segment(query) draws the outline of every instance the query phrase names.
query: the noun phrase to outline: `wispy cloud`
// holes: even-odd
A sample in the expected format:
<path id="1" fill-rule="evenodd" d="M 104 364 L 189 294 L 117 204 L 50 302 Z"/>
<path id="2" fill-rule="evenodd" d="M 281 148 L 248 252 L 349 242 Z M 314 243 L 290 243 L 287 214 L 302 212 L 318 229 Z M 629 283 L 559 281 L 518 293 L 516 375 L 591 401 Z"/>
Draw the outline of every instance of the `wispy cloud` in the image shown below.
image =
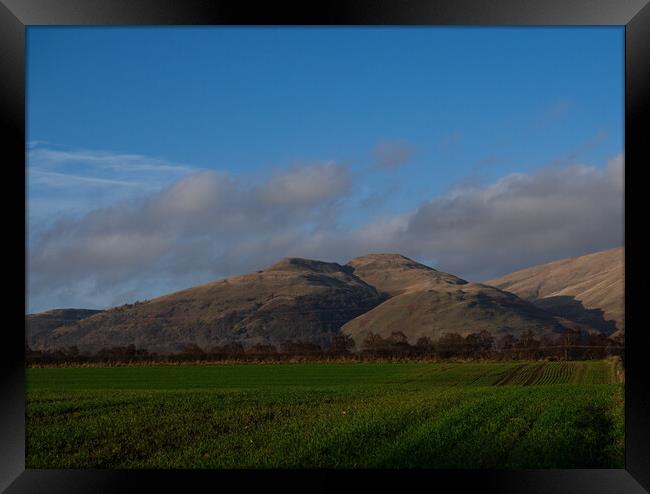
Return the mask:
<path id="1" fill-rule="evenodd" d="M 186 165 L 173 164 L 157 158 L 136 154 L 122 154 L 103 151 L 75 150 L 58 150 L 34 144 L 30 149 L 28 155 L 28 164 L 33 167 L 42 168 L 70 164 L 82 164 L 89 167 L 99 168 L 116 171 L 129 172 L 148 172 L 153 171 L 185 174 L 196 169 Z"/>
<path id="2" fill-rule="evenodd" d="M 38 170 L 33 170 L 31 173 L 34 181 L 32 182 L 52 187 L 68 187 L 81 185 L 86 186 L 88 185 L 113 187 L 117 186 L 122 187 L 130 187 L 145 190 L 154 190 L 156 188 L 141 182 L 131 182 L 119 180 L 115 180 L 89 176 L 80 176 L 76 175 Z"/>
<path id="3" fill-rule="evenodd" d="M 28 184 L 28 192 L 30 199 L 30 234 L 35 238 L 41 234 L 43 225 L 50 221 L 58 220 L 68 215 L 77 216 L 84 211 L 88 212 L 99 207 L 106 207 L 129 198 L 159 190 L 182 177 L 198 171 L 195 167 L 170 162 L 159 158 L 136 154 L 113 153 L 106 151 L 70 149 L 62 149 L 44 141 L 29 141 L 26 148 Z"/>
<path id="4" fill-rule="evenodd" d="M 541 130 L 567 115 L 573 107 L 573 103 L 571 101 L 564 99 L 559 99 L 550 104 L 539 114 L 535 117 L 533 119 L 530 126 L 531 130 Z"/>
<path id="5" fill-rule="evenodd" d="M 379 168 L 388 169 L 393 169 L 398 168 L 408 163 L 413 157 L 415 153 L 414 146 L 404 140 L 382 140 L 376 144 L 372 152 L 373 159 Z"/>
<path id="6" fill-rule="evenodd" d="M 493 154 L 488 154 L 482 158 L 477 161 L 476 167 L 483 167 L 497 165 L 508 164 L 512 162 L 512 159 L 508 157 L 503 155 Z"/>
<path id="7" fill-rule="evenodd" d="M 606 141 L 608 136 L 605 130 L 599 129 L 593 136 L 566 152 L 565 155 L 560 158 L 553 161 L 551 165 L 564 165 L 569 164 L 583 157 L 590 152 Z"/>
<path id="8" fill-rule="evenodd" d="M 457 147 L 461 144 L 463 135 L 459 131 L 455 131 L 450 133 L 443 136 L 439 141 L 439 146 L 441 150 L 448 151 Z"/>
<path id="9" fill-rule="evenodd" d="M 50 143 L 48 141 L 40 140 L 31 140 L 33 141 L 29 141 L 25 144 L 27 149 L 32 149 L 42 145 L 46 145 Z"/>

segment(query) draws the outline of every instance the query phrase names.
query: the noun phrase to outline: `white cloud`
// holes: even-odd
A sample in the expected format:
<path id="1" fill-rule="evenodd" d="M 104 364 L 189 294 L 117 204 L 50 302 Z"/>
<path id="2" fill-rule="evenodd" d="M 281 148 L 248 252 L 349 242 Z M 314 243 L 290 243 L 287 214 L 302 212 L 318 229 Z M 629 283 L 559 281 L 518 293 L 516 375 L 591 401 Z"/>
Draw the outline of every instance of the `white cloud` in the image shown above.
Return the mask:
<path id="1" fill-rule="evenodd" d="M 475 279 L 487 278 L 526 266 L 620 245 L 623 241 L 623 158 L 619 155 L 602 170 L 587 166 L 575 166 L 546 168 L 532 174 L 513 174 L 485 187 L 469 187 L 455 190 L 420 207 L 411 218 L 404 236 L 405 241 L 416 247 L 417 255 L 434 257 L 444 269 Z"/>
<path id="2" fill-rule="evenodd" d="M 294 167 L 280 172 L 276 172 L 260 191 L 262 200 L 271 206 L 280 205 L 307 206 L 332 198 L 336 198 L 349 191 L 351 183 L 350 173 L 347 168 L 332 162 L 300 167 Z"/>

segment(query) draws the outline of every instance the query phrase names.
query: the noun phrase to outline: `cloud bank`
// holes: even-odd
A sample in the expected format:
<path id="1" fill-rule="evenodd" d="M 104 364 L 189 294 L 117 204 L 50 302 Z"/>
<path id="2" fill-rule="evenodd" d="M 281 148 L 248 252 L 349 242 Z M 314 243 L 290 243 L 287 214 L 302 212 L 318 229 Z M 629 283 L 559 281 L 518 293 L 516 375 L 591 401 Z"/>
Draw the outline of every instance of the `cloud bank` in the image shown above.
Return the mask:
<path id="1" fill-rule="evenodd" d="M 355 183 L 347 167 L 331 162 L 282 169 L 256 185 L 244 183 L 229 174 L 212 171 L 194 172 L 143 198 L 127 200 L 110 207 L 98 209 L 82 217 L 57 222 L 28 247 L 28 278 L 30 311 L 64 306 L 99 307 L 134 301 L 222 277 L 258 269 L 289 255 L 341 262 L 372 252 L 398 252 L 473 281 L 483 280 L 531 265 L 621 245 L 623 241 L 623 155 L 611 160 L 604 169 L 582 165 L 544 168 L 532 174 L 512 174 L 490 184 L 458 187 L 428 201 L 406 214 L 382 216 L 358 227 L 345 227 L 347 200 L 355 191 Z"/>
<path id="2" fill-rule="evenodd" d="M 579 255 L 623 244 L 624 208 L 623 157 L 619 156 L 609 162 L 603 170 L 581 165 L 543 169 L 534 174 L 513 174 L 485 187 L 468 187 L 454 190 L 421 206 L 410 218 L 403 234 L 405 242 L 413 242 L 415 255 L 432 257 L 445 269 L 455 273 L 463 273 L 471 279 L 485 279 L 524 267 L 560 258 Z"/>

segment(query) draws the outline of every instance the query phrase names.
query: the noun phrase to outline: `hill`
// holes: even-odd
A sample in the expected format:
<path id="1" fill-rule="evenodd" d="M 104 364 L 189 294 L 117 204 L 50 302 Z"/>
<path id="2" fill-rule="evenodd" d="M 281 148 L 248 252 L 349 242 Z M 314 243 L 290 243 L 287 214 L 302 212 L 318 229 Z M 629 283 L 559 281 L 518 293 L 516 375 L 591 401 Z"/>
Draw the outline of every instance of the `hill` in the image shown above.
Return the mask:
<path id="1" fill-rule="evenodd" d="M 485 330 L 497 336 L 506 333 L 517 335 L 529 329 L 539 335 L 562 331 L 565 327 L 554 316 L 511 293 L 483 284 L 467 282 L 452 275 L 440 272 L 402 256 L 394 254 L 377 254 L 355 259 L 348 264 L 354 268 L 354 273 L 366 282 L 374 284 L 378 289 L 393 295 L 387 301 L 342 326 L 342 332 L 353 337 L 358 346 L 370 332 L 386 337 L 393 332 L 402 331 L 413 344 L 422 336 L 436 339 L 446 332 L 465 334 Z"/>
<path id="2" fill-rule="evenodd" d="M 26 341 L 29 346 L 33 347 L 36 337 L 47 334 L 59 327 L 79 321 L 101 312 L 100 310 L 66 308 L 64 309 L 55 309 L 35 314 L 28 315 L 26 319 Z"/>
<path id="3" fill-rule="evenodd" d="M 592 327 L 608 334 L 625 330 L 624 313 L 624 248 L 622 247 L 577 257 L 555 261 L 521 270 L 487 282 L 488 284 L 516 294 L 555 315 Z"/>
<path id="4" fill-rule="evenodd" d="M 458 285 L 467 284 L 467 281 L 450 274 L 438 271 L 428 266 L 419 263 L 399 254 L 380 253 L 357 257 L 346 264 L 353 268 L 353 273 L 366 282 L 391 297 L 407 292 L 435 287 L 441 284 Z"/>
<path id="5" fill-rule="evenodd" d="M 496 336 L 507 333 L 517 335 L 529 330 L 539 335 L 561 332 L 567 327 L 601 331 L 609 334 L 623 330 L 623 249 L 612 250 L 554 262 L 522 270 L 484 284 L 468 282 L 451 274 L 439 271 L 398 254 L 371 254 L 353 259 L 346 265 L 299 258 L 287 258 L 262 270 L 179 291 L 147 301 L 129 304 L 103 311 L 76 309 L 60 309 L 27 316 L 27 343 L 34 350 L 53 350 L 76 345 L 82 352 L 132 344 L 159 353 L 173 353 L 195 344 L 205 350 L 238 342 L 248 348 L 256 344 L 278 344 L 290 340 L 306 341 L 326 347 L 332 335 L 342 332 L 353 337 L 358 346 L 370 332 L 386 337 L 399 330 L 414 344 L 422 335 L 436 340 L 445 332 L 465 334 L 485 330 Z"/>
<path id="6" fill-rule="evenodd" d="M 256 272 L 209 283 L 139 303 L 120 306 L 38 335 L 34 342 L 34 349 L 53 349 L 76 345 L 82 351 L 95 351 L 106 347 L 132 345 L 161 353 L 179 351 L 188 345 L 195 344 L 204 349 L 235 342 L 248 346 L 259 343 L 277 343 L 293 339 L 327 345 L 333 334 L 338 333 L 341 325 L 379 304 L 385 298 L 374 288 L 352 274 L 351 268 L 337 264 L 297 258 L 286 258 L 271 266 Z"/>

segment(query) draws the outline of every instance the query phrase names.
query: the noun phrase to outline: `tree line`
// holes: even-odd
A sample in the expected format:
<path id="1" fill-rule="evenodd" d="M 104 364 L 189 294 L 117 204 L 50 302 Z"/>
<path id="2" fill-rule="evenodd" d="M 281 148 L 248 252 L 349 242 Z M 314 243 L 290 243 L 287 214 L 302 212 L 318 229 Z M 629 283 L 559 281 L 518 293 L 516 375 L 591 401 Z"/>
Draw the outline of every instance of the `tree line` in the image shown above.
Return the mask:
<path id="1" fill-rule="evenodd" d="M 624 339 L 621 335 L 611 338 L 601 333 L 585 333 L 572 329 L 567 329 L 563 332 L 555 335 L 544 335 L 538 338 L 530 329 L 518 336 L 507 333 L 497 337 L 486 331 L 475 332 L 463 336 L 457 333 L 443 333 L 437 341 L 425 336 L 419 338 L 414 345 L 410 344 L 403 332 L 394 332 L 386 338 L 372 333 L 363 341 L 361 351 L 376 356 L 387 356 L 393 354 L 401 354 L 419 356 L 427 356 L 439 359 L 449 359 L 454 358 L 496 360 L 535 360 L 544 358 L 558 360 L 574 360 L 599 359 L 611 356 L 623 356 Z"/>
<path id="2" fill-rule="evenodd" d="M 457 333 L 445 333 L 435 340 L 423 335 L 412 345 L 402 331 L 392 332 L 387 338 L 370 332 L 358 347 L 350 336 L 341 334 L 333 335 L 326 348 L 313 342 L 289 340 L 276 344 L 256 344 L 248 347 L 236 342 L 204 349 L 195 344 L 189 345 L 179 352 L 160 354 L 132 345 L 111 347 L 92 353 L 80 352 L 76 345 L 60 350 L 42 351 L 26 349 L 26 361 L 28 365 L 65 363 L 118 362 L 147 362 L 152 361 L 175 362 L 200 361 L 222 361 L 226 360 L 243 361 L 328 360 L 334 359 L 355 360 L 418 360 L 536 360 L 540 359 L 569 360 L 601 359 L 611 356 L 624 357 L 624 340 L 622 336 L 611 338 L 601 333 L 588 334 L 569 328 L 562 333 L 538 337 L 530 330 L 517 336 L 507 333 L 496 337 L 486 331 L 475 332 L 463 336 Z"/>

